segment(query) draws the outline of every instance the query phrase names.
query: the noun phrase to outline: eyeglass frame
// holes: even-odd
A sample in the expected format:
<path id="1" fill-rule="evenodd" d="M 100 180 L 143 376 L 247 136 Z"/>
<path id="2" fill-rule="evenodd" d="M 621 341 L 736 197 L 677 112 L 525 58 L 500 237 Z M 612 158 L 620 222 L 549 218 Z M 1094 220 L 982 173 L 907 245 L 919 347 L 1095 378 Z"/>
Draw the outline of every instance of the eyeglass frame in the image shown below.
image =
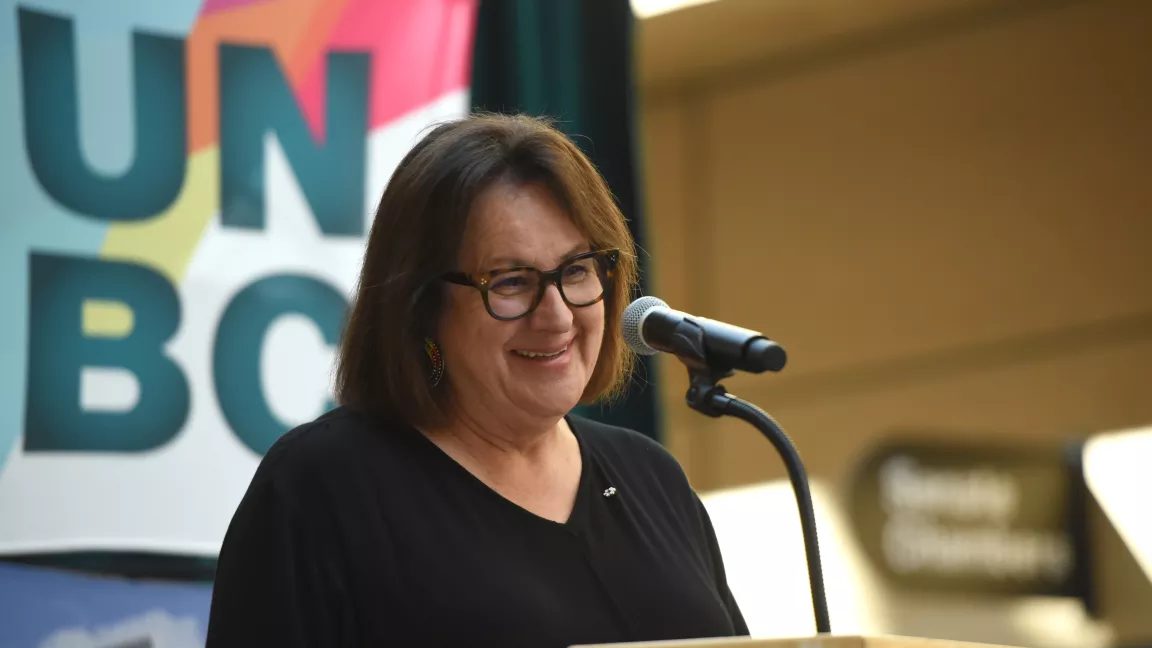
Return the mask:
<path id="1" fill-rule="evenodd" d="M 510 266 L 482 272 L 472 273 L 457 271 L 444 273 L 439 278 L 447 282 L 477 289 L 481 294 L 485 308 L 490 316 L 499 321 L 513 321 L 526 317 L 536 310 L 549 286 L 555 284 L 564 303 L 573 308 L 581 308 L 591 306 L 603 300 L 613 280 L 613 273 L 621 252 L 616 247 L 577 254 L 564 260 L 561 264 L 551 271 L 544 271 L 531 266 Z M 497 275 L 516 271 L 533 271 L 539 276 L 538 289 L 528 309 L 522 314 L 512 317 L 503 317 L 496 314 L 491 307 L 489 300 L 490 281 Z M 599 297 L 587 303 L 577 304 L 570 301 L 564 291 L 562 283 L 563 271 L 575 263 L 592 257 L 603 266 L 605 284 Z"/>

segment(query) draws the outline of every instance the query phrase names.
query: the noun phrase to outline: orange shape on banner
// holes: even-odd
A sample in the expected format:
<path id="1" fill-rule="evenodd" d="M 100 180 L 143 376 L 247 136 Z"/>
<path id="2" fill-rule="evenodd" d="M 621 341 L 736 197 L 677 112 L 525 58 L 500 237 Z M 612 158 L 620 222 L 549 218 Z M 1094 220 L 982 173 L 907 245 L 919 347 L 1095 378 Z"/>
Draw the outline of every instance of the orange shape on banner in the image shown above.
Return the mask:
<path id="1" fill-rule="evenodd" d="M 187 44 L 188 124 L 189 152 L 193 153 L 216 143 L 219 136 L 219 103 L 218 48 L 221 42 L 269 47 L 280 63 L 290 84 L 297 91 L 302 80 L 323 52 L 323 45 L 328 36 L 326 26 L 336 23 L 347 0 L 281 0 L 274 2 L 245 5 L 201 16 L 189 36 Z"/>

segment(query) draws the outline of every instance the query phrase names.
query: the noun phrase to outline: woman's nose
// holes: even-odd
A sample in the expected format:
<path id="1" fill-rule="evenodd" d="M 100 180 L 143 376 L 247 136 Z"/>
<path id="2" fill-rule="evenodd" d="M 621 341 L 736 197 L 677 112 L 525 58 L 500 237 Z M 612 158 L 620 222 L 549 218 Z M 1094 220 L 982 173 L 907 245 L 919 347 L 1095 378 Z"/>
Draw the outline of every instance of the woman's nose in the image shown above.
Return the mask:
<path id="1" fill-rule="evenodd" d="M 570 307 L 564 300 L 558 287 L 554 284 L 550 284 L 545 290 L 540 302 L 532 315 L 533 323 L 542 328 L 555 328 L 556 330 L 567 331 L 571 326 L 573 315 Z"/>

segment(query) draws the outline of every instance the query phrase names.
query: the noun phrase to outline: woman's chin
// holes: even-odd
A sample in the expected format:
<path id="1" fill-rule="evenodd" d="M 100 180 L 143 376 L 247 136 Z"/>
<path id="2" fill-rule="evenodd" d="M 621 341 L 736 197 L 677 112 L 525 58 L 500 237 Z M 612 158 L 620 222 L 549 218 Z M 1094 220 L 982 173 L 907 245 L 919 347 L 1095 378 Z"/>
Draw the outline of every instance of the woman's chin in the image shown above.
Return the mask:
<path id="1" fill-rule="evenodd" d="M 538 385 L 534 386 L 526 386 L 519 391 L 519 397 L 513 399 L 513 402 L 525 411 L 534 415 L 563 417 L 579 404 L 583 392 L 568 388 L 560 388 L 556 385 Z"/>

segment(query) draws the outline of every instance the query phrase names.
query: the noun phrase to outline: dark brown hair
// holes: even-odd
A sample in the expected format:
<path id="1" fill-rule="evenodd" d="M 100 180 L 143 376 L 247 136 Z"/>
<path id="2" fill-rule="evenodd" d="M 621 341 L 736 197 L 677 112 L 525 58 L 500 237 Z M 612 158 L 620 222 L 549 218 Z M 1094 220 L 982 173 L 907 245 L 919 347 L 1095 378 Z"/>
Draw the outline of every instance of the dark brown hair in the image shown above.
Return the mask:
<path id="1" fill-rule="evenodd" d="M 635 286 L 638 274 L 634 246 L 627 225 L 603 178 L 577 146 L 545 120 L 519 115 L 476 114 L 435 127 L 408 153 L 395 170 L 377 207 L 367 246 L 356 295 L 338 353 L 335 388 L 339 403 L 362 412 L 421 426 L 444 423 L 448 406 L 446 384 L 433 388 L 429 381 L 429 365 L 424 349 L 424 337 L 434 337 L 445 294 L 436 279 L 444 273 L 455 270 L 469 213 L 476 198 L 496 182 L 539 183 L 550 191 L 594 249 L 618 248 L 621 252 L 609 293 L 605 297 L 605 331 L 597 364 L 580 402 L 587 403 L 619 394 L 635 361 L 616 324 Z"/>

